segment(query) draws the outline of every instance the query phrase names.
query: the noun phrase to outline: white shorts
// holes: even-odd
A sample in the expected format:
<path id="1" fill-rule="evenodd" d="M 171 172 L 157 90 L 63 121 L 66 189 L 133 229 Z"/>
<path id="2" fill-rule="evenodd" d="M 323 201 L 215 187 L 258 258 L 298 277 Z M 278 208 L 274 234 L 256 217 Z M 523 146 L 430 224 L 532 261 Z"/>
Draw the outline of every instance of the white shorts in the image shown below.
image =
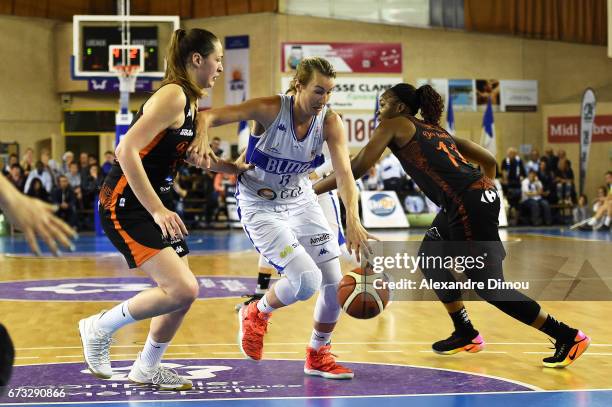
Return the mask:
<path id="1" fill-rule="evenodd" d="M 340 206 L 336 190 L 334 190 L 317 196 L 317 198 L 332 233 L 340 246 L 344 245 L 346 242 L 340 218 Z"/>
<path id="2" fill-rule="evenodd" d="M 263 255 L 267 262 L 281 272 L 288 263 L 299 254 L 306 252 L 318 264 L 328 261 L 340 255 L 340 249 L 335 236 L 331 231 L 320 205 L 316 202 L 311 201 L 300 205 L 270 205 L 259 203 L 240 203 L 238 212 L 245 232 L 259 253 Z"/>

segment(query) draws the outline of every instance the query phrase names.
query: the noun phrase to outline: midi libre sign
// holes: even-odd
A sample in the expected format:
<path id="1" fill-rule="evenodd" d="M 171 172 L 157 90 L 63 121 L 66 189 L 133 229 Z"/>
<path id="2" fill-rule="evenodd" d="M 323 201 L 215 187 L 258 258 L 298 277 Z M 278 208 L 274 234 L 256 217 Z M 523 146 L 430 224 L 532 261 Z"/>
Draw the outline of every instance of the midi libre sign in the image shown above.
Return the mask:
<path id="1" fill-rule="evenodd" d="M 553 143 L 578 143 L 580 139 L 579 135 L 580 129 L 580 116 L 568 116 L 564 117 L 549 117 L 547 123 L 548 142 Z M 593 125 L 593 142 L 599 142 L 612 141 L 612 115 L 596 115 Z"/>

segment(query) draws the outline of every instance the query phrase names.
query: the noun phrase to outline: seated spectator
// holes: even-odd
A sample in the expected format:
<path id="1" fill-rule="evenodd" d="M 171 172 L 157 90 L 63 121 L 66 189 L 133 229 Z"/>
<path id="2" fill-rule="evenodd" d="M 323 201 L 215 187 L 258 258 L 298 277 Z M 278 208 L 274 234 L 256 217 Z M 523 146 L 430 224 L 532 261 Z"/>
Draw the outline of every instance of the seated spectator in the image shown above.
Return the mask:
<path id="1" fill-rule="evenodd" d="M 97 167 L 98 163 L 98 159 L 95 154 L 88 154 L 88 166 L 92 166 L 96 165 Z"/>
<path id="2" fill-rule="evenodd" d="M 549 148 L 545 150 L 545 155 L 541 158 L 545 158 L 548 162 L 548 168 L 553 171 L 557 168 L 558 164 L 558 156 L 554 154 L 553 148 Z"/>
<path id="3" fill-rule="evenodd" d="M 60 171 L 61 175 L 66 175 L 69 173 L 71 164 L 77 164 L 75 163 L 74 162 L 74 154 L 72 151 L 68 150 L 62 156 L 62 165 Z M 78 169 L 78 164 L 77 167 Z"/>
<path id="4" fill-rule="evenodd" d="M 2 171 L 4 175 L 8 175 L 11 171 L 12 166 L 16 164 L 19 165 L 18 155 L 13 153 L 9 155 L 8 160 L 5 164 Z M 21 169 L 22 174 L 23 176 L 23 169 Z"/>
<path id="5" fill-rule="evenodd" d="M 585 230 L 590 230 L 609 231 L 610 229 L 612 217 L 612 171 L 607 171 L 605 177 L 606 181 L 606 185 L 598 189 L 598 197 L 593 205 L 594 215 L 587 224 L 582 226 L 580 229 Z M 602 189 L 607 192 L 600 191 Z"/>
<path id="6" fill-rule="evenodd" d="M 22 159 L 20 164 L 23 170 L 25 178 L 26 177 L 27 178 L 34 167 L 34 153 L 32 148 L 27 148 Z"/>
<path id="7" fill-rule="evenodd" d="M 57 178 L 60 174 L 60 170 L 59 166 L 55 160 L 51 158 L 49 150 L 43 148 L 40 158 L 46 170 L 51 174 L 53 181 L 53 185 L 56 185 Z"/>
<path id="8" fill-rule="evenodd" d="M 537 172 L 539 171 L 539 165 L 540 159 L 539 152 L 537 149 L 533 149 L 530 154 L 530 158 L 525 165 L 525 169 L 527 172 L 530 170 Z"/>
<path id="9" fill-rule="evenodd" d="M 538 226 L 542 224 L 542 219 L 549 226 L 552 222 L 550 207 L 547 201 L 542 198 L 542 184 L 538 179 L 535 171 L 531 170 L 529 173 L 527 178 L 522 181 L 522 197 L 521 206 L 527 213 L 533 226 Z"/>
<path id="10" fill-rule="evenodd" d="M 383 183 L 379 176 L 379 165 L 377 164 L 369 169 L 366 173 L 361 179 L 364 190 L 372 191 L 381 190 L 384 188 Z"/>
<path id="11" fill-rule="evenodd" d="M 521 183 L 526 175 L 522 160 L 518 155 L 516 149 L 511 147 L 507 151 L 507 156 L 503 161 L 501 166 L 502 176 L 501 182 L 503 191 L 509 203 L 512 208 L 517 208 L 521 198 Z"/>
<path id="12" fill-rule="evenodd" d="M 582 222 L 589 218 L 588 199 L 585 194 L 581 194 L 578 199 L 577 205 L 573 208 L 572 212 L 573 216 L 573 222 L 576 223 Z"/>
<path id="13" fill-rule="evenodd" d="M 105 159 L 105 161 L 101 167 L 102 177 L 106 177 L 106 176 L 110 171 L 115 160 L 115 157 L 112 151 L 107 151 L 104 153 Z"/>
<path id="14" fill-rule="evenodd" d="M 103 178 L 99 174 L 100 171 L 98 165 L 91 165 L 89 168 L 89 172 L 86 178 L 82 182 L 81 186 L 83 201 L 83 207 L 87 209 L 92 208 L 95 200 L 99 193 L 100 188 L 103 182 Z"/>
<path id="15" fill-rule="evenodd" d="M 28 191 L 33 180 L 35 179 L 39 179 L 48 195 L 50 193 L 53 186 L 53 181 L 52 176 L 48 170 L 43 165 L 42 161 L 36 161 L 36 168 L 30 172 L 26 180 L 25 186 L 25 190 Z"/>
<path id="16" fill-rule="evenodd" d="M 558 167 L 555 174 L 556 193 L 560 202 L 569 203 L 571 204 L 574 200 L 575 195 L 574 178 L 574 174 L 571 168 L 569 160 L 560 158 L 558 162 Z"/>
<path id="17" fill-rule="evenodd" d="M 81 175 L 79 169 L 78 164 L 74 162 L 71 162 L 69 166 L 69 170 L 67 174 L 64 174 L 67 178 L 71 187 L 74 189 L 82 187 L 81 186 Z"/>
<path id="18" fill-rule="evenodd" d="M 79 168 L 82 182 L 84 180 L 85 180 L 89 173 L 89 154 L 86 152 L 81 152 L 79 155 Z"/>
<path id="19" fill-rule="evenodd" d="M 11 167 L 9 174 L 7 176 L 9 180 L 20 192 L 24 192 L 25 182 L 25 178 L 23 175 L 21 166 L 15 162 Z"/>
<path id="20" fill-rule="evenodd" d="M 548 165 L 548 160 L 544 157 L 540 159 L 539 164 L 537 175 L 538 178 L 542 184 L 543 191 L 542 196 L 551 204 L 555 203 L 556 195 L 554 191 L 554 175 Z"/>
<path id="21" fill-rule="evenodd" d="M 384 190 L 394 191 L 398 192 L 402 187 L 403 180 L 405 177 L 405 173 L 398 158 L 393 154 L 388 154 L 381 162 L 379 168 L 379 177 L 382 181 Z"/>
<path id="22" fill-rule="evenodd" d="M 42 182 L 40 178 L 34 178 L 26 190 L 26 194 L 31 197 L 37 198 L 45 202 L 49 202 L 49 194 L 44 187 Z"/>
<path id="23" fill-rule="evenodd" d="M 76 198 L 74 191 L 71 188 L 67 177 L 61 174 L 58 178 L 58 185 L 52 192 L 50 201 L 58 206 L 58 210 L 55 214 L 76 229 L 77 223 Z"/>

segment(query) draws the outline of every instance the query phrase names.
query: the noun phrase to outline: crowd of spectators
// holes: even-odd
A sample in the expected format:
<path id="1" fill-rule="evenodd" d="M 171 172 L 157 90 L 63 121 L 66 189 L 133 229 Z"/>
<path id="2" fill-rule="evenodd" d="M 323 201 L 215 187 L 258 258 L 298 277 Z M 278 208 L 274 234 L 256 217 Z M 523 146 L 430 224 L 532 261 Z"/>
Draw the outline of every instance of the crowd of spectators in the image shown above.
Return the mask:
<path id="1" fill-rule="evenodd" d="M 549 148 L 541 156 L 538 150 L 533 150 L 522 159 L 515 148 L 509 148 L 505 158 L 499 163 L 498 178 L 503 190 L 509 212 L 509 224 L 539 225 L 566 224 L 588 220 L 594 214 L 602 212 L 599 228 L 605 227 L 605 211 L 612 175 L 606 174 L 606 185 L 599 188 L 591 209 L 586 195 L 577 196 L 572 164 L 562 149 L 555 152 Z M 113 151 L 106 151 L 101 166 L 96 155 L 80 151 L 78 157 L 71 151 L 65 151 L 60 162 L 51 159 L 48 150 L 43 149 L 36 159 L 32 148 L 27 148 L 21 159 L 15 154 L 11 154 L 2 166 L 2 171 L 17 188 L 28 195 L 58 205 L 58 215 L 77 230 L 90 230 L 94 229 L 93 210 L 100 186 L 114 161 Z M 237 177 L 186 166 L 180 168 L 174 183 L 175 209 L 183 218 L 190 228 L 208 228 L 226 224 L 229 216 L 225 199 L 234 194 Z M 378 191 L 383 190 L 396 192 L 407 213 L 424 212 L 435 210 L 416 185 L 404 171 L 399 161 L 393 154 L 388 154 L 356 182 L 360 190 Z M 219 157 L 229 158 L 220 147 L 220 140 L 216 137 L 210 145 Z"/>

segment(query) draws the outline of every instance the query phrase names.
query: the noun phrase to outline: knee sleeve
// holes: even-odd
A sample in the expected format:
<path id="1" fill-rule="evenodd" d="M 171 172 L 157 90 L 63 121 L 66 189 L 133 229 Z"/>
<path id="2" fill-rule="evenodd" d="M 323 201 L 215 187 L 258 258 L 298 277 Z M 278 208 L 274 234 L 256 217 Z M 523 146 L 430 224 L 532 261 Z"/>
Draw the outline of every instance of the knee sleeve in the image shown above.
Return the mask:
<path id="1" fill-rule="evenodd" d="M 319 289 L 322 279 L 321 273 L 317 266 L 308 254 L 302 253 L 294 258 L 284 269 L 283 273 L 287 278 L 281 279 L 275 286 L 275 293 L 280 301 L 285 305 L 289 305 L 297 301 L 303 301 L 308 299 Z"/>
<path id="2" fill-rule="evenodd" d="M 294 295 L 298 301 L 303 301 L 309 299 L 319 288 L 321 284 L 321 274 L 319 270 L 308 270 L 299 273 L 298 278 L 290 279 L 290 281 L 294 290 Z"/>
<path id="3" fill-rule="evenodd" d="M 341 309 L 337 299 L 337 293 L 338 285 L 342 277 L 341 267 L 338 258 L 319 264 L 322 277 L 321 289 L 315 306 L 314 315 L 314 320 L 321 323 L 335 323 L 339 317 Z"/>

